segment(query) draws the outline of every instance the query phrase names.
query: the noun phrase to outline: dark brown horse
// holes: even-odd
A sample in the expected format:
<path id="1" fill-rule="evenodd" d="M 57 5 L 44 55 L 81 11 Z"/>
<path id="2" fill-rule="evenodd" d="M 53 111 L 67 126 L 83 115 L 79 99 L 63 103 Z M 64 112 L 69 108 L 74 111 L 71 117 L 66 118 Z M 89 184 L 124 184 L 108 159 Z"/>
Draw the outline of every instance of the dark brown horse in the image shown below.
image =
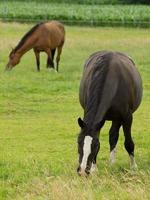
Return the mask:
<path id="1" fill-rule="evenodd" d="M 65 39 L 65 32 L 64 25 L 59 22 L 55 21 L 51 21 L 49 22 L 44 22 L 36 25 L 28 32 L 23 37 L 18 44 L 11 52 L 9 56 L 9 61 L 6 67 L 6 69 L 10 69 L 19 63 L 21 58 L 25 53 L 31 49 L 33 49 L 36 57 L 37 68 L 40 72 L 40 52 L 45 51 L 48 57 L 47 62 L 47 67 L 51 67 L 54 68 L 54 64 L 53 61 L 56 48 L 57 48 L 56 67 L 57 72 L 60 59 L 60 56 Z"/>
<path id="2" fill-rule="evenodd" d="M 134 158 L 134 143 L 132 139 L 131 134 L 132 116 L 134 112 L 138 107 L 141 101 L 142 95 L 142 81 L 133 61 L 126 55 L 118 52 L 110 52 L 104 51 L 95 53 L 88 58 L 85 64 L 84 68 L 83 75 L 80 86 L 80 102 L 84 110 L 84 116 L 83 121 L 80 117 L 78 120 L 79 126 L 81 127 L 81 131 L 78 138 L 79 166 L 77 170 L 80 175 L 84 175 L 88 174 L 93 171 L 96 163 L 96 158 L 100 148 L 99 135 L 100 130 L 103 126 L 106 120 L 112 121 L 112 125 L 109 132 L 110 156 L 110 162 L 114 164 L 115 158 L 115 150 L 119 135 L 119 130 L 122 125 L 124 133 L 125 138 L 125 142 L 124 144 L 130 158 L 131 167 L 135 168 L 136 164 Z"/>

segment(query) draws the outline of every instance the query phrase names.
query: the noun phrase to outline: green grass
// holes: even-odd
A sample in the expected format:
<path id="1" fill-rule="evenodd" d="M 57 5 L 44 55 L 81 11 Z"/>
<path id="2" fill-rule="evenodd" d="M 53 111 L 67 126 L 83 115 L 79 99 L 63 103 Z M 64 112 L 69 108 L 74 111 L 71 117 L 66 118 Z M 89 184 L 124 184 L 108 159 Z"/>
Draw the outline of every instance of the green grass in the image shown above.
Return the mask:
<path id="1" fill-rule="evenodd" d="M 25 199 L 34 200 L 43 200 L 47 199 L 54 200 L 100 200 L 150 200 L 150 153 L 149 149 L 150 143 L 149 137 L 150 127 L 150 119 L 149 115 L 150 111 L 149 103 L 150 99 L 150 61 L 149 57 L 150 47 L 150 42 L 149 29 L 105 28 L 66 27 L 66 42 L 63 51 L 60 63 L 60 74 L 46 69 L 46 55 L 42 54 L 41 72 L 37 73 L 35 65 L 35 59 L 32 51 L 27 53 L 22 59 L 20 64 L 14 68 L 11 72 L 5 72 L 4 68 L 8 60 L 8 55 L 11 47 L 14 47 L 22 36 L 32 25 L 12 23 L 0 23 L 0 131 L 0 199 L 15 200 Z M 124 138 L 121 130 L 118 146 L 117 161 L 113 168 L 108 165 L 109 153 L 108 134 L 110 123 L 107 122 L 101 133 L 101 150 L 98 156 L 98 172 L 87 179 L 81 178 L 76 174 L 76 169 L 78 161 L 76 138 L 79 131 L 77 123 L 77 117 L 84 115 L 78 100 L 78 90 L 84 61 L 93 52 L 104 49 L 108 49 L 121 51 L 126 53 L 131 56 L 137 65 L 143 80 L 144 94 L 142 104 L 134 116 L 133 131 L 133 136 L 136 146 L 135 153 L 137 162 L 139 169 L 134 172 L 129 170 L 128 156 L 123 146 Z"/>
<path id="2" fill-rule="evenodd" d="M 56 20 L 60 20 L 66 24 L 97 25 L 102 26 L 106 25 L 113 26 L 141 26 L 150 27 L 150 6 L 136 5 L 94 5 L 96 4 L 90 5 L 86 5 L 59 3 L 38 2 L 32 1 L 19 2 L 17 1 L 0 1 L 0 20 L 17 21 L 23 21 L 27 22 L 47 20 L 55 19 Z"/>

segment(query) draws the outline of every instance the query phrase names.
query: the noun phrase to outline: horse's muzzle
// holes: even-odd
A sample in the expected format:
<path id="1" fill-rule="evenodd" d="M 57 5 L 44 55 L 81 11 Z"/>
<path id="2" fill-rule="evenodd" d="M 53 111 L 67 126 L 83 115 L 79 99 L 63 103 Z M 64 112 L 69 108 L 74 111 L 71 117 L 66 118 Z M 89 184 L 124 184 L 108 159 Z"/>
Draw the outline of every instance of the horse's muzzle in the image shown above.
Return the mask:
<path id="1" fill-rule="evenodd" d="M 12 68 L 12 66 L 8 64 L 7 64 L 5 68 L 5 71 L 10 71 Z"/>

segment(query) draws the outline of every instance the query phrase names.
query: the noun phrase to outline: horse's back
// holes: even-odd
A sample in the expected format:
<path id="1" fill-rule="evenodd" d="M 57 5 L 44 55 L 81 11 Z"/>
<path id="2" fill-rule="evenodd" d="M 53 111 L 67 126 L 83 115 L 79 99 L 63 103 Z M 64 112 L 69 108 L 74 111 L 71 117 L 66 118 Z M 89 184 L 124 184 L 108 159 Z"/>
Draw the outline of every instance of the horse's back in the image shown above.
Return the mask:
<path id="1" fill-rule="evenodd" d="M 132 111 L 134 112 L 140 104 L 142 96 L 142 83 L 141 78 L 136 67 L 135 66 L 134 62 L 127 55 L 117 52 L 111 52 L 104 51 L 100 52 L 97 52 L 91 55 L 85 62 L 83 74 L 80 85 L 80 102 L 83 108 L 85 108 L 87 102 L 90 95 L 90 85 L 92 85 L 94 81 L 96 81 L 95 77 L 94 77 L 96 73 L 102 74 L 103 72 L 102 68 L 108 68 L 107 71 L 107 75 L 104 82 L 99 84 L 104 84 L 103 89 L 103 96 L 100 98 L 103 98 L 105 105 L 105 101 L 109 98 L 109 96 L 111 92 L 115 90 L 115 94 L 115 96 L 111 99 L 113 99 L 112 104 L 114 103 L 115 106 L 118 106 L 122 101 L 122 105 L 119 106 L 123 106 L 126 104 L 130 104 Z M 115 85 L 117 85 L 117 90 L 113 89 Z"/>
<path id="2" fill-rule="evenodd" d="M 45 30 L 48 34 L 52 40 L 57 42 L 58 41 L 59 43 L 63 43 L 65 39 L 65 30 L 63 24 L 57 21 L 53 21 L 45 23 L 43 28 L 45 28 Z"/>
<path id="3" fill-rule="evenodd" d="M 142 82 L 141 77 L 132 59 L 125 54 L 118 52 L 114 52 L 110 64 L 109 68 L 110 72 L 110 77 L 113 70 L 117 71 L 115 72 L 116 74 L 115 79 L 117 79 L 118 83 L 118 91 L 116 94 L 118 98 L 118 101 L 122 99 L 123 99 L 123 96 L 127 102 L 128 101 L 130 108 L 132 111 L 133 112 L 137 109 L 141 101 L 142 95 Z"/>
<path id="4" fill-rule="evenodd" d="M 36 34 L 35 32 L 37 38 L 38 38 L 37 42 L 37 46 L 50 46 L 52 50 L 53 49 L 55 48 L 63 45 L 65 40 L 65 29 L 62 23 L 61 23 L 57 21 L 49 21 L 51 22 L 46 22 L 41 24 L 37 30 Z"/>

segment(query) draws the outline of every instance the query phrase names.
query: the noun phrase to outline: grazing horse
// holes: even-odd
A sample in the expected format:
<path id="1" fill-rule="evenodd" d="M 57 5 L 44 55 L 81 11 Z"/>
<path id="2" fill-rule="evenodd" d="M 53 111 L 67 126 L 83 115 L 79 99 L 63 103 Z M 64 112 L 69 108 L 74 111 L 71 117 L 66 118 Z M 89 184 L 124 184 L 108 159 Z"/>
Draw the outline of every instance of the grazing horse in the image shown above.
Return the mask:
<path id="1" fill-rule="evenodd" d="M 124 145 L 129 155 L 131 167 L 134 168 L 136 167 L 136 163 L 134 159 L 134 143 L 132 139 L 131 134 L 132 116 L 134 112 L 138 107 L 141 101 L 142 97 L 142 83 L 141 78 L 136 68 L 134 63 L 127 55 L 117 52 L 101 51 L 91 55 L 87 60 L 84 67 L 82 79 L 81 78 L 79 97 L 81 106 L 84 110 L 84 116 L 83 121 L 80 117 L 78 120 L 78 123 L 81 129 L 78 140 L 79 166 L 77 170 L 79 175 L 86 175 L 93 171 L 96 165 L 96 158 L 100 148 L 99 135 L 100 131 L 104 124 L 106 120 L 113 121 L 109 132 L 110 156 L 110 162 L 114 164 L 115 158 L 116 145 L 118 140 L 120 127 L 122 126 L 123 128 L 125 139 Z"/>
<path id="2" fill-rule="evenodd" d="M 33 49 L 35 54 L 37 66 L 37 70 L 40 71 L 40 52 L 44 51 L 47 55 L 48 56 L 47 61 L 47 68 L 51 67 L 54 68 L 54 64 L 53 61 L 56 48 L 57 48 L 57 52 L 56 63 L 57 64 L 56 69 L 58 72 L 58 67 L 60 59 L 60 56 L 65 39 L 65 30 L 63 24 L 57 21 L 52 21 L 48 22 L 43 22 L 36 25 L 28 32 L 26 33 L 15 48 L 10 52 L 9 57 L 9 61 L 7 65 L 6 64 L 6 69 L 10 69 L 19 63 L 21 58 L 25 53 L 31 49 Z"/>

